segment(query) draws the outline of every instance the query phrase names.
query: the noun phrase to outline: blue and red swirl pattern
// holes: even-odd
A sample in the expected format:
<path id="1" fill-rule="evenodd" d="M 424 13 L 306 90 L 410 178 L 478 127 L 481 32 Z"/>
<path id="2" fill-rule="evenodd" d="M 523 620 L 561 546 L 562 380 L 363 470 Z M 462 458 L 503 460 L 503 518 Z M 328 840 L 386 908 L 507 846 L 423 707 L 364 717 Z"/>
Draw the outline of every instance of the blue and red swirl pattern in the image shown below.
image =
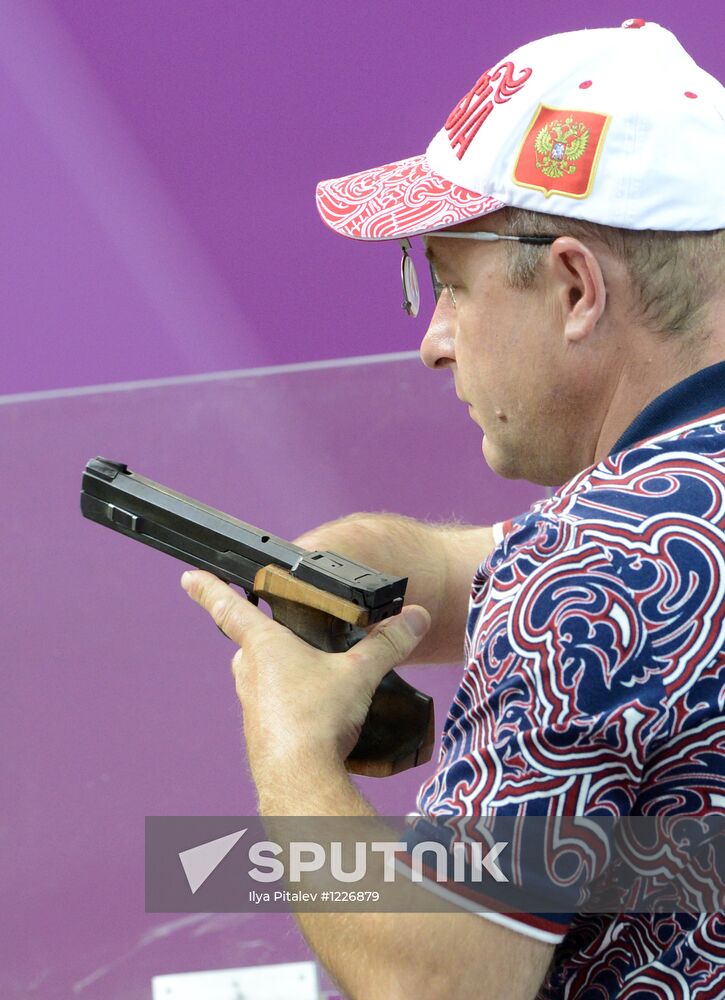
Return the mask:
<path id="1" fill-rule="evenodd" d="M 438 769 L 420 791 L 418 806 L 422 815 L 603 816 L 721 813 L 725 804 L 725 724 L 723 720 L 725 661 L 725 408 L 611 455 L 505 526 L 503 539 L 473 580 L 466 637 L 464 676 L 446 721 Z M 581 915 L 570 920 L 562 915 L 554 970 L 540 998 L 720 998 L 725 996 L 725 925 L 722 915 L 623 914 L 606 917 Z M 536 921 L 517 917 L 522 932 L 537 935 Z"/>

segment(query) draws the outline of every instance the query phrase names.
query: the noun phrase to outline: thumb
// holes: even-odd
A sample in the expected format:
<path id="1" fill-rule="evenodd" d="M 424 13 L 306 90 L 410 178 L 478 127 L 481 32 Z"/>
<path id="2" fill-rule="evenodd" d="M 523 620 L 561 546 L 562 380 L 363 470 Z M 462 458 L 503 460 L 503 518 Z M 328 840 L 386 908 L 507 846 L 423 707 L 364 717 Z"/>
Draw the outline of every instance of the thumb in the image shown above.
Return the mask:
<path id="1" fill-rule="evenodd" d="M 355 661 L 357 670 L 361 666 L 369 669 L 373 680 L 377 683 L 395 666 L 407 659 L 429 629 L 431 624 L 431 617 L 426 609 L 416 604 L 403 608 L 400 614 L 389 618 L 380 623 L 346 655 Z"/>

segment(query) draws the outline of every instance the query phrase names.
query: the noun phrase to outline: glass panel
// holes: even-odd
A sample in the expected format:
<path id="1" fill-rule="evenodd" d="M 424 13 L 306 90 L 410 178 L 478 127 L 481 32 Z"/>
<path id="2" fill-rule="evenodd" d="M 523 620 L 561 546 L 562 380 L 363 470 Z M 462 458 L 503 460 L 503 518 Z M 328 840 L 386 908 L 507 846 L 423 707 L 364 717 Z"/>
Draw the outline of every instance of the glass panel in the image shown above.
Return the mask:
<path id="1" fill-rule="evenodd" d="M 144 816 L 158 814 L 236 815 L 255 810 L 254 794 L 245 769 L 238 707 L 228 666 L 235 649 L 185 597 L 179 585 L 180 562 L 81 518 L 78 498 L 83 467 L 96 454 L 127 463 L 130 469 L 290 540 L 313 525 L 354 511 L 383 509 L 431 519 L 460 518 L 482 524 L 516 514 L 542 494 L 541 488 L 499 480 L 484 466 L 479 432 L 454 394 L 451 380 L 408 359 L 254 376 L 240 375 L 179 384 L 20 402 L 6 400 L 0 407 L 3 489 L 3 764 L 6 823 L 2 855 L 6 951 L 0 976 L 2 995 L 71 996 L 78 992 L 86 1000 L 147 999 L 151 975 L 177 969 L 214 968 L 303 959 L 310 954 L 286 915 L 158 916 L 143 913 Z M 387 780 L 363 779 L 364 791 L 383 813 L 413 808 L 417 787 L 429 771 L 428 765 Z M 457 666 L 404 671 L 411 682 L 435 695 L 440 730 L 460 672 Z"/>

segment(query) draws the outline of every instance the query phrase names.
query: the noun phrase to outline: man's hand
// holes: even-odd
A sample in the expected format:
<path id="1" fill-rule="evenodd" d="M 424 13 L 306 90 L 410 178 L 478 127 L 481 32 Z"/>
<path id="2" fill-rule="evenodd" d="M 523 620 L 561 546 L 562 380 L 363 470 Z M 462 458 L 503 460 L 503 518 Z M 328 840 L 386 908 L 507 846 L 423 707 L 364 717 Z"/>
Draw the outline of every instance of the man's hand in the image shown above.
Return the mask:
<path id="1" fill-rule="evenodd" d="M 407 660 L 412 663 L 455 663 L 461 661 L 471 583 L 477 569 L 494 547 L 492 528 L 458 524 L 432 524 L 401 515 L 382 513 L 356 513 L 314 528 L 294 541 L 303 548 L 329 550 L 346 556 L 384 573 L 408 578 L 406 601 L 427 608 L 432 620 L 430 630 Z"/>
<path id="2" fill-rule="evenodd" d="M 321 653 L 270 618 L 209 572 L 196 571 L 183 574 L 182 585 L 190 596 L 207 611 L 222 631 L 240 647 L 232 661 L 237 693 L 244 712 L 244 727 L 250 765 L 257 785 L 264 784 L 266 773 L 305 755 L 343 763 L 356 744 L 375 690 L 385 674 L 407 658 L 430 627 L 430 617 L 424 607 L 408 606 L 400 614 L 377 624 L 364 639 L 346 653 Z"/>

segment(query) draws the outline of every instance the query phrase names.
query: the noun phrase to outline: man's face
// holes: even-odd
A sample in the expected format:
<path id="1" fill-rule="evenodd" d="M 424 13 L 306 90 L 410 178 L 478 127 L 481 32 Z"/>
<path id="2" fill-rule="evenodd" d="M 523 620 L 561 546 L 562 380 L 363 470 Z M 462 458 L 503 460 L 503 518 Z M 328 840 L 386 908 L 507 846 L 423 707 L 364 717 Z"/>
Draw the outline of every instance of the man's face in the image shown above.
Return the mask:
<path id="1" fill-rule="evenodd" d="M 429 367 L 450 367 L 458 396 L 469 405 L 470 416 L 484 433 L 483 452 L 490 467 L 504 478 L 523 478 L 547 485 L 561 484 L 582 467 L 572 454 L 571 426 L 581 389 L 572 384 L 573 372 L 554 297 L 547 291 L 546 270 L 530 289 L 511 288 L 507 280 L 507 244 L 430 238 L 426 239 L 427 251 L 442 282 L 452 286 L 442 294 L 420 349 L 422 361 Z M 495 215 L 456 227 L 457 231 L 503 231 L 501 221 Z"/>

